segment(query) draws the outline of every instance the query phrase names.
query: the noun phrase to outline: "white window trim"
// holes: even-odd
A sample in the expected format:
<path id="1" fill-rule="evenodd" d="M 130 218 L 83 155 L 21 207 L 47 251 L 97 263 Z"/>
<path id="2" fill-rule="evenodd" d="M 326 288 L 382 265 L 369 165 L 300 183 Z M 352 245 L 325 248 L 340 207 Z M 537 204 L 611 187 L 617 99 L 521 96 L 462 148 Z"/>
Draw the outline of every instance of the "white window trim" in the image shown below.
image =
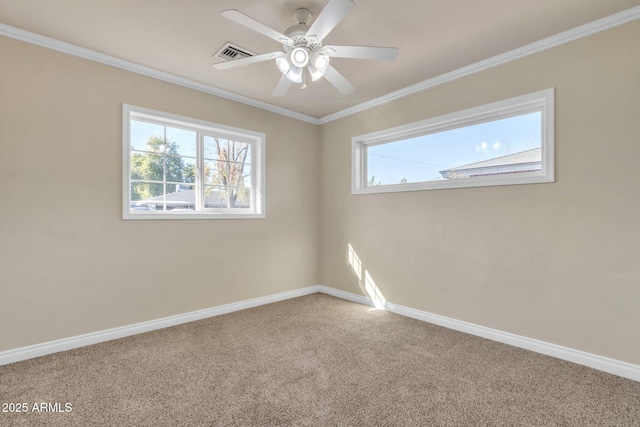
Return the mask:
<path id="1" fill-rule="evenodd" d="M 265 148 L 266 138 L 264 133 L 256 132 L 215 123 L 131 105 L 123 104 L 122 141 L 122 181 L 123 185 L 122 198 L 122 214 L 124 220 L 211 219 L 256 219 L 265 218 Z M 155 121 L 161 124 L 184 128 L 246 142 L 251 142 L 253 147 L 251 171 L 254 180 L 255 192 L 254 208 L 251 213 L 247 213 L 245 209 L 227 209 L 215 212 L 210 210 L 202 211 L 159 212 L 155 213 L 135 212 L 130 209 L 131 190 L 130 149 L 130 121 L 137 118 L 147 121 Z"/>
<path id="2" fill-rule="evenodd" d="M 554 182 L 554 88 L 540 91 L 416 122 L 358 136 L 352 137 L 352 194 L 363 194 L 459 188 L 525 184 Z M 477 177 L 465 179 L 442 180 L 422 182 L 367 186 L 366 150 L 367 146 L 393 142 L 410 138 L 530 113 L 541 111 L 542 127 L 541 151 L 542 155 L 542 167 L 540 171 L 500 176 Z"/>

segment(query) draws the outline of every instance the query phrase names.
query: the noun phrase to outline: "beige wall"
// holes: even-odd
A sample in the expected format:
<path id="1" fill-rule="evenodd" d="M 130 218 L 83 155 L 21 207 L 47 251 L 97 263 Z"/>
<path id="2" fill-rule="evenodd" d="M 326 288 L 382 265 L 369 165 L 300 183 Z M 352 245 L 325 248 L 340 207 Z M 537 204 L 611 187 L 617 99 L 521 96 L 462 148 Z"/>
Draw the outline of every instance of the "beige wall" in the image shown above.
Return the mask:
<path id="1" fill-rule="evenodd" d="M 350 242 L 389 302 L 638 364 L 640 355 L 636 327 L 640 322 L 640 194 L 636 169 L 640 153 L 638 122 L 640 115 L 640 22 L 635 22 L 445 84 L 319 127 L 195 91 L 9 39 L 0 39 L 0 151 L 0 351 L 153 319 L 308 286 L 318 283 L 351 292 L 361 292 L 346 260 L 346 247 Z M 551 87 L 556 87 L 556 183 L 545 184 L 352 196 L 350 192 L 350 137 Z M 121 103 L 126 103 L 263 132 L 267 135 L 267 219 L 211 221 L 121 221 Z"/>
<path id="2" fill-rule="evenodd" d="M 361 292 L 346 260 L 346 245 L 350 243 L 389 302 L 637 364 L 640 364 L 640 304 L 640 180 L 638 176 L 640 153 L 640 22 L 634 22 L 430 89 L 391 103 L 321 126 L 321 254 L 320 283 L 351 292 Z M 556 88 L 556 183 L 351 196 L 350 191 L 350 137 L 552 87 Z"/>
<path id="3" fill-rule="evenodd" d="M 0 37 L 0 198 L 0 351 L 159 318 L 317 284 L 318 128 L 313 125 L 181 87 L 6 38 Z M 266 220 L 240 220 L 126 221 L 121 220 L 121 129 L 122 103 L 126 103 L 266 133 Z"/>

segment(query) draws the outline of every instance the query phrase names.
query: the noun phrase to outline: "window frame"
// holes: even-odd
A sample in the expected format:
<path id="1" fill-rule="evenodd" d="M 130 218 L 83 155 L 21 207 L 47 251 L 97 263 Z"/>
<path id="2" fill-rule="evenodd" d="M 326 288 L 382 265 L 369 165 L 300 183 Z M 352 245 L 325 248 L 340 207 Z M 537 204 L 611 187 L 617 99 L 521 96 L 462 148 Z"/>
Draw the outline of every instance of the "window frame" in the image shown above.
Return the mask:
<path id="1" fill-rule="evenodd" d="M 265 218 L 265 150 L 266 138 L 264 133 L 257 132 L 150 109 L 127 104 L 123 104 L 122 145 L 122 219 L 127 220 L 205 219 L 258 219 Z M 196 156 L 196 182 L 189 185 L 194 185 L 197 193 L 203 191 L 202 174 L 204 155 L 201 148 L 205 137 L 223 138 L 251 145 L 251 176 L 253 191 L 250 208 L 207 208 L 197 211 L 182 211 L 177 212 L 169 211 L 131 211 L 131 120 L 136 120 L 196 132 L 197 143 Z"/>
<path id="2" fill-rule="evenodd" d="M 478 187 L 554 182 L 554 88 L 543 90 L 419 121 L 383 130 L 352 137 L 351 191 L 353 195 L 379 193 Z M 367 147 L 382 144 L 390 143 L 412 138 L 522 115 L 541 111 L 541 171 L 504 175 L 484 176 L 461 179 L 453 179 L 369 186 L 367 178 Z"/>

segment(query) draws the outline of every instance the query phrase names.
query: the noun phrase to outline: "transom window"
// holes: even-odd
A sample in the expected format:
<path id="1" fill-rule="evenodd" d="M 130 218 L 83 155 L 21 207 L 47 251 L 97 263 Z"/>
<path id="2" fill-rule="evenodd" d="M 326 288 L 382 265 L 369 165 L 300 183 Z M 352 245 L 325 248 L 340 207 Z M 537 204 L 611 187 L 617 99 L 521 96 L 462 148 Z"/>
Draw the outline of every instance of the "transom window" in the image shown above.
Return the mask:
<path id="1" fill-rule="evenodd" d="M 123 219 L 264 218 L 264 134 L 128 105 L 123 106 Z"/>
<path id="2" fill-rule="evenodd" d="M 538 92 L 422 121 L 352 138 L 352 190 L 353 194 L 467 187 L 553 182 L 554 176 L 553 88 Z"/>

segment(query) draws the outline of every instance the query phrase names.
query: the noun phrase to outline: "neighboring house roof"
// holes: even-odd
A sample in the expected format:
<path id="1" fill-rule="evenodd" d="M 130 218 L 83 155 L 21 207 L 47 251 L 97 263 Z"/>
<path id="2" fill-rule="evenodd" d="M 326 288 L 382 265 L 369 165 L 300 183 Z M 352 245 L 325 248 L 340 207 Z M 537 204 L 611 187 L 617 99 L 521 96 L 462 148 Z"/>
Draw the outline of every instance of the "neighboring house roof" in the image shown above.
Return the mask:
<path id="1" fill-rule="evenodd" d="M 541 169 L 541 147 L 528 150 L 491 159 L 455 167 L 440 171 L 440 173 L 445 179 L 466 178 L 476 176 L 480 176 L 497 175 L 523 172 L 536 171 Z"/>
<path id="2" fill-rule="evenodd" d="M 160 206 L 164 205 L 165 201 L 167 208 L 174 209 L 178 209 L 182 208 L 187 209 L 194 209 L 196 202 L 196 195 L 194 190 L 188 189 L 186 190 L 181 190 L 168 194 L 133 202 L 132 205 L 141 206 L 155 205 Z M 205 200 L 206 205 L 210 207 L 225 207 L 227 204 L 226 196 L 222 195 L 216 191 L 212 191 Z M 238 201 L 236 203 L 236 207 L 247 207 L 249 204 Z"/>
<path id="3" fill-rule="evenodd" d="M 165 199 L 168 204 L 175 205 L 188 205 L 195 206 L 195 190 L 180 190 L 176 192 L 169 193 L 164 196 L 159 196 L 151 198 L 141 201 L 143 203 L 154 202 L 158 202 L 162 203 Z"/>

